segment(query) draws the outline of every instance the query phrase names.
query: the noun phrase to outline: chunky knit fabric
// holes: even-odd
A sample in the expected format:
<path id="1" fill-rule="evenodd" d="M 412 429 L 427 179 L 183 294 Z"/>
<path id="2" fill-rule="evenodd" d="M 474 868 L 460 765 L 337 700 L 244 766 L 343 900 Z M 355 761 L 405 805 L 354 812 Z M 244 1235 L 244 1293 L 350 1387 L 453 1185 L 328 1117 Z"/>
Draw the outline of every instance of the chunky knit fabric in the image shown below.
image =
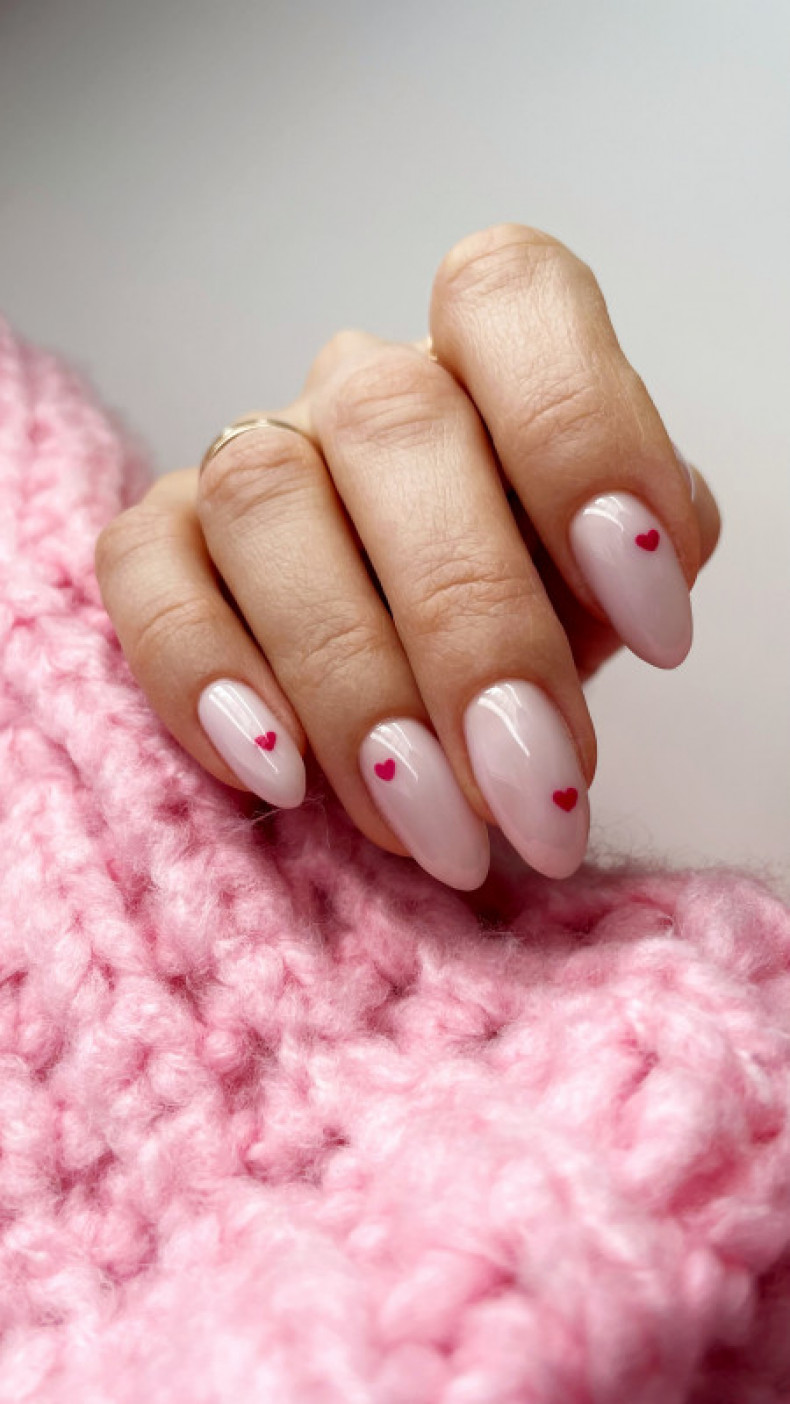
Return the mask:
<path id="1" fill-rule="evenodd" d="M 529 871 L 492 829 L 493 875 L 479 894 L 460 895 L 362 837 L 317 772 L 301 809 L 276 813 L 208 776 L 167 733 L 132 678 L 97 591 L 92 554 L 99 528 L 142 494 L 150 478 L 144 457 L 96 405 L 77 376 L 0 325 L 0 1398 L 3 1404 L 670 1404 L 769 1404 L 790 1399 L 790 911 L 764 883 L 728 869 L 668 873 L 631 862 L 552 882 Z"/>

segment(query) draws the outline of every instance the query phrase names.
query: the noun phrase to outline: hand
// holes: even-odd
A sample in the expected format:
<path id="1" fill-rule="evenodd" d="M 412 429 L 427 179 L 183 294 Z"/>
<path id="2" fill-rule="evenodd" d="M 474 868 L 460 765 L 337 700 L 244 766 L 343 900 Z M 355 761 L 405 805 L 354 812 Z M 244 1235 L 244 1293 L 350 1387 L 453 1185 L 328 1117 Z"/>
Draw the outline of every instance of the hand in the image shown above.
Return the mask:
<path id="1" fill-rule="evenodd" d="M 410 855 L 443 882 L 467 892 L 483 884 L 490 861 L 487 823 L 497 825 L 529 865 L 552 877 L 568 876 L 585 856 L 597 742 L 581 685 L 624 641 L 640 658 L 665 669 L 682 663 L 692 641 L 689 590 L 719 539 L 720 515 L 703 477 L 680 460 L 647 390 L 621 351 L 591 269 L 547 233 L 506 223 L 463 238 L 442 260 L 432 287 L 428 339 L 401 345 L 358 331 L 340 332 L 318 353 L 300 395 L 283 409 L 263 412 L 300 430 L 264 425 L 237 435 L 198 468 L 169 472 L 102 530 L 95 547 L 100 592 L 134 676 L 172 735 L 215 777 L 284 808 L 302 803 L 307 743 L 351 818 L 373 842 L 396 854 Z"/>

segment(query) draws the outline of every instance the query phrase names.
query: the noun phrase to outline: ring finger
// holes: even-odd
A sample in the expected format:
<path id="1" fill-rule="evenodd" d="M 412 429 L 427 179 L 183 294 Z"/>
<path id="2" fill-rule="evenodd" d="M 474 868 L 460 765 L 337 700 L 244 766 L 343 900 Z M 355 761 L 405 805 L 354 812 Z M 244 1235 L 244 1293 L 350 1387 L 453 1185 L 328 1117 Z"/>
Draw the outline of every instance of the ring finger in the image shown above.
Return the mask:
<path id="1" fill-rule="evenodd" d="M 320 442 L 335 485 L 378 575 L 421 697 L 465 795 L 478 814 L 498 825 L 529 864 L 551 877 L 569 876 L 585 854 L 589 828 L 588 788 L 596 766 L 595 735 L 566 633 L 555 613 L 507 499 L 502 475 L 476 407 L 447 370 L 426 357 L 424 350 L 351 331 L 330 341 L 308 383 L 310 423 Z M 360 768 L 379 805 L 393 793 L 376 784 L 370 765 L 374 752 L 370 736 L 361 749 Z M 377 727 L 373 737 L 389 746 L 394 765 L 401 764 L 393 738 Z"/>

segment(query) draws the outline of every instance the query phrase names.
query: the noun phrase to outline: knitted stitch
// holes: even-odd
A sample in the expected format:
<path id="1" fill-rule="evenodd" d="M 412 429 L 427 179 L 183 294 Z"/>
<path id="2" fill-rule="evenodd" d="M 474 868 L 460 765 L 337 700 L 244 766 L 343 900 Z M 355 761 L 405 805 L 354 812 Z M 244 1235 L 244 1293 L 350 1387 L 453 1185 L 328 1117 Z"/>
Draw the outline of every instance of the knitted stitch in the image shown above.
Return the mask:
<path id="1" fill-rule="evenodd" d="M 763 882 L 735 869 L 672 872 L 634 861 L 553 882 L 530 871 L 492 829 L 493 875 L 479 893 L 459 894 L 365 839 L 317 770 L 299 810 L 276 812 L 208 775 L 165 730 L 132 677 L 95 583 L 93 552 L 98 530 L 151 482 L 145 456 L 74 371 L 0 326 L 0 1402 L 13 1404 L 754 1404 L 790 1400 L 790 910 Z"/>

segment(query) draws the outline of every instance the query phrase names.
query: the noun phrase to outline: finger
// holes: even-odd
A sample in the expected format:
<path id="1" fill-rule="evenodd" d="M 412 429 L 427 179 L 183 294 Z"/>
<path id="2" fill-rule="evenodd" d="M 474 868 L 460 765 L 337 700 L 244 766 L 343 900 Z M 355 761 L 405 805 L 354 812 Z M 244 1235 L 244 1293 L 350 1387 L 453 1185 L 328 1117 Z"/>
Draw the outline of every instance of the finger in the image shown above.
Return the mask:
<path id="1" fill-rule="evenodd" d="M 566 637 L 555 615 L 507 505 L 488 438 L 473 405 L 452 376 L 413 347 L 370 338 L 312 387 L 310 411 L 333 481 L 376 569 L 425 705 L 461 785 L 478 812 L 493 819 L 527 861 L 549 876 L 568 876 L 585 855 L 589 824 L 587 789 L 595 768 L 595 736 Z"/>
<path id="2" fill-rule="evenodd" d="M 607 659 L 619 650 L 623 642 L 611 625 L 591 615 L 565 581 L 546 548 L 540 541 L 515 490 L 502 473 L 501 466 L 496 464 L 518 527 L 542 579 L 552 606 L 566 631 L 581 683 L 587 681 Z M 674 450 L 688 477 L 690 494 L 697 520 L 700 544 L 700 568 L 708 562 L 716 548 L 721 534 L 721 518 L 719 508 L 701 471 L 690 463 L 677 444 L 673 443 Z M 438 360 L 430 334 L 409 343 L 434 360 Z"/>
<path id="3" fill-rule="evenodd" d="M 699 531 L 686 476 L 646 388 L 621 351 L 592 271 L 552 236 L 521 225 L 498 225 L 461 241 L 442 261 L 433 285 L 430 317 L 434 348 L 440 360 L 468 392 L 484 420 L 505 473 L 565 581 L 589 611 L 610 624 L 637 655 L 660 667 L 675 667 L 687 655 L 693 637 L 689 591 L 700 565 Z"/>
<path id="4" fill-rule="evenodd" d="M 609 658 L 618 652 L 622 645 L 621 637 L 610 625 L 590 613 L 565 581 L 547 549 L 539 539 L 516 492 L 508 482 L 497 463 L 498 470 L 518 527 L 542 580 L 552 606 L 566 633 L 581 684 L 587 682 Z M 708 485 L 699 469 L 695 468 L 682 453 L 677 444 L 672 445 L 688 476 L 690 494 L 696 515 L 700 542 L 700 566 L 705 565 L 714 552 L 721 533 L 721 519 L 718 507 Z M 428 335 L 409 343 L 434 360 L 439 360 L 433 349 L 432 337 Z"/>
<path id="5" fill-rule="evenodd" d="M 207 464 L 199 481 L 197 511 L 208 549 L 283 690 L 298 713 L 313 752 L 345 808 L 360 829 L 386 848 L 399 840 L 426 870 L 453 887 L 469 891 L 484 882 L 491 858 L 486 823 L 470 807 L 437 740 L 393 621 L 375 590 L 356 547 L 343 506 L 320 454 L 298 434 L 262 425 L 230 441 Z"/>
<path id="6" fill-rule="evenodd" d="M 542 580 L 548 596 L 568 638 L 579 678 L 583 685 L 602 665 L 622 647 L 622 640 L 609 623 L 595 617 L 585 608 L 566 582 L 545 546 L 540 541 L 515 490 L 496 464 L 518 527 Z M 721 531 L 721 519 L 718 507 L 708 485 L 700 471 L 691 464 L 677 445 L 673 443 L 676 454 L 688 477 L 690 495 L 696 515 L 700 542 L 700 566 L 706 564 L 715 550 Z M 430 334 L 409 343 L 434 360 L 438 360 Z"/>
<path id="7" fill-rule="evenodd" d="M 190 754 L 217 778 L 237 788 L 249 789 L 273 805 L 285 808 L 298 806 L 304 798 L 306 779 L 302 756 L 307 742 L 301 723 L 241 619 L 223 595 L 195 513 L 196 469 L 186 469 L 160 479 L 140 502 L 120 513 L 102 530 L 95 544 L 95 568 L 102 599 L 117 634 L 132 673 L 165 725 Z M 213 687 L 227 740 L 221 754 L 200 726 L 196 710 L 198 696 L 208 687 Z M 242 686 L 235 699 L 224 681 L 230 678 Z"/>

